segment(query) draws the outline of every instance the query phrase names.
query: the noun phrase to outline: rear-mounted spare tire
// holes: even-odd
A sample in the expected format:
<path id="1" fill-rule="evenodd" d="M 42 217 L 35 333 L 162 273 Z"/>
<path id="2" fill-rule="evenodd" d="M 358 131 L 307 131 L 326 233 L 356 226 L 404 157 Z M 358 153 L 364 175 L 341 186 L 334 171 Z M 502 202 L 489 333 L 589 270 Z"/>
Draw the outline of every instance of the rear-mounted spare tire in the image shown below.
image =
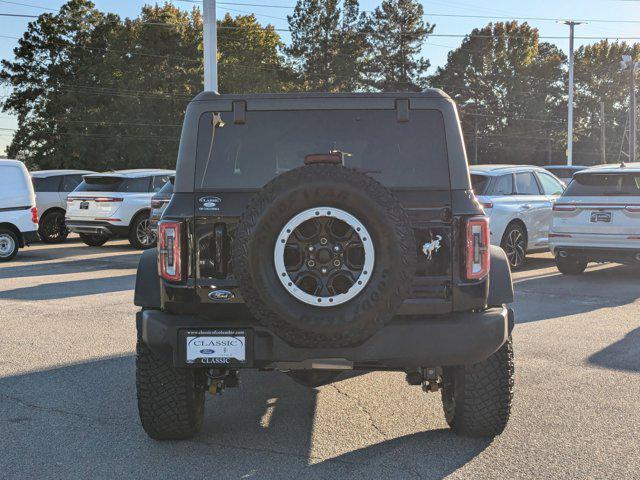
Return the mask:
<path id="1" fill-rule="evenodd" d="M 337 165 L 318 164 L 305 166 L 282 174 L 265 186 L 251 201 L 240 221 L 234 242 L 233 265 L 244 300 L 257 320 L 292 345 L 303 347 L 343 347 L 361 343 L 390 321 L 404 300 L 409 296 L 415 271 L 417 249 L 413 231 L 404 210 L 391 192 L 366 175 Z"/>

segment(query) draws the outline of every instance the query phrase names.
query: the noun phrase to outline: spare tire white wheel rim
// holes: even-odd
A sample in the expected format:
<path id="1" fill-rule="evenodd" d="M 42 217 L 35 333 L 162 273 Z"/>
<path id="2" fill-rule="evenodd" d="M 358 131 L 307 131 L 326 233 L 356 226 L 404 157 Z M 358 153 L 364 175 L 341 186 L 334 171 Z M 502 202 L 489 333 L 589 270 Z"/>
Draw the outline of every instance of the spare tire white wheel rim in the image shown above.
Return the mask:
<path id="1" fill-rule="evenodd" d="M 274 251 L 274 263 L 277 275 L 286 291 L 299 300 L 309 305 L 320 307 L 330 307 L 339 305 L 349 301 L 358 295 L 367 285 L 372 275 L 375 261 L 375 251 L 372 237 L 362 222 L 346 211 L 331 207 L 316 207 L 299 213 L 289 220 L 281 231 L 276 241 Z"/>

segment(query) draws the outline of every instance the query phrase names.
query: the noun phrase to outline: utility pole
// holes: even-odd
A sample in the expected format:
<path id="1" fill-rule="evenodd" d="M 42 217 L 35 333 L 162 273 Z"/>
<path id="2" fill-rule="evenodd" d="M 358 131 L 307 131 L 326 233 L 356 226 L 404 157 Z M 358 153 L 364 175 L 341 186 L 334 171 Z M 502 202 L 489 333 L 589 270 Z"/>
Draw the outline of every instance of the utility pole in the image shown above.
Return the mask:
<path id="1" fill-rule="evenodd" d="M 574 98 L 574 48 L 575 26 L 586 23 L 587 22 L 579 22 L 568 20 L 559 22 L 570 27 L 570 33 L 569 72 L 569 87 L 568 110 L 568 136 L 567 159 L 567 165 L 573 165 L 573 120 Z"/>
<path id="2" fill-rule="evenodd" d="M 636 119 L 637 113 L 635 83 L 635 79 L 638 68 L 640 68 L 640 62 L 635 62 L 631 56 L 632 55 L 623 55 L 621 63 L 623 70 L 629 70 L 630 74 L 630 92 L 629 115 L 629 162 L 635 162 L 637 158 L 637 123 Z"/>
<path id="3" fill-rule="evenodd" d="M 204 53 L 204 79 L 205 91 L 218 91 L 217 51 L 217 33 L 216 10 L 216 0 L 203 0 L 203 25 L 204 29 L 203 33 Z"/>
<path id="4" fill-rule="evenodd" d="M 601 128 L 601 164 L 606 164 L 606 126 L 605 107 L 605 103 L 600 101 L 600 106 Z"/>
<path id="5" fill-rule="evenodd" d="M 475 126 L 474 145 L 474 164 L 478 166 L 478 117 L 476 114 L 474 118 L 475 122 Z"/>

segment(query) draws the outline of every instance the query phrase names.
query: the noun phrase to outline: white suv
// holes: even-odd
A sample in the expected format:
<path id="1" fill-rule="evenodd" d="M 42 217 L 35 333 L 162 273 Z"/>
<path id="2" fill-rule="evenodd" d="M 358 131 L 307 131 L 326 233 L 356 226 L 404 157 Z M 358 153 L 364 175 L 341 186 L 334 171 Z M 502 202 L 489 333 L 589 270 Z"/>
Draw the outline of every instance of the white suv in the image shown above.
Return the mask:
<path id="1" fill-rule="evenodd" d="M 554 207 L 550 237 L 551 249 L 555 256 L 558 269 L 564 274 L 581 274 L 589 262 L 614 262 L 634 264 L 640 264 L 640 162 L 635 164 L 598 166 L 576 173 L 568 187 Z"/>
<path id="2" fill-rule="evenodd" d="M 474 191 L 490 220 L 491 244 L 503 247 L 513 270 L 521 268 L 525 262 L 527 252 L 547 250 L 548 246 L 548 236 L 553 204 L 563 192 L 565 186 L 559 179 L 544 169 L 536 166 L 482 165 L 469 167 Z"/>
<path id="3" fill-rule="evenodd" d="M 109 173 L 85 175 L 84 180 L 68 197 L 67 204 L 66 224 L 69 230 L 79 234 L 83 242 L 90 246 L 101 246 L 111 238 L 118 237 L 128 238 L 133 247 L 143 249 L 153 247 L 156 242 L 156 236 L 149 226 L 149 217 L 151 197 L 160 190 L 175 172 L 170 170 L 148 169 L 144 170 L 125 170 Z"/>
<path id="4" fill-rule="evenodd" d="M 60 243 L 65 241 L 69 233 L 65 224 L 65 217 L 68 194 L 74 190 L 83 180 L 83 175 L 95 172 L 80 170 L 48 170 L 31 172 L 31 177 L 36 197 L 36 203 L 40 217 L 38 232 L 42 241 L 46 243 Z"/>
<path id="5" fill-rule="evenodd" d="M 38 215 L 33 188 L 27 169 L 23 163 L 15 160 L 0 160 L 0 261 L 8 261 L 14 258 L 20 248 L 38 241 Z"/>

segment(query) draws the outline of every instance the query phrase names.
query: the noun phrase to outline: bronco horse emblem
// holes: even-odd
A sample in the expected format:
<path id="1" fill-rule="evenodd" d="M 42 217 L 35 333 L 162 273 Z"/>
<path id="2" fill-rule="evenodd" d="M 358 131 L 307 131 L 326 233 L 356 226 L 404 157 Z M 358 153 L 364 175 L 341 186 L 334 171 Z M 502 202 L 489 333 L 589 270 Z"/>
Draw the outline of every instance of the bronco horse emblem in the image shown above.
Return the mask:
<path id="1" fill-rule="evenodd" d="M 442 236 L 437 235 L 435 239 L 430 242 L 425 243 L 422 248 L 423 253 L 427 258 L 427 260 L 431 260 L 433 257 L 433 255 L 437 253 L 441 247 Z"/>

